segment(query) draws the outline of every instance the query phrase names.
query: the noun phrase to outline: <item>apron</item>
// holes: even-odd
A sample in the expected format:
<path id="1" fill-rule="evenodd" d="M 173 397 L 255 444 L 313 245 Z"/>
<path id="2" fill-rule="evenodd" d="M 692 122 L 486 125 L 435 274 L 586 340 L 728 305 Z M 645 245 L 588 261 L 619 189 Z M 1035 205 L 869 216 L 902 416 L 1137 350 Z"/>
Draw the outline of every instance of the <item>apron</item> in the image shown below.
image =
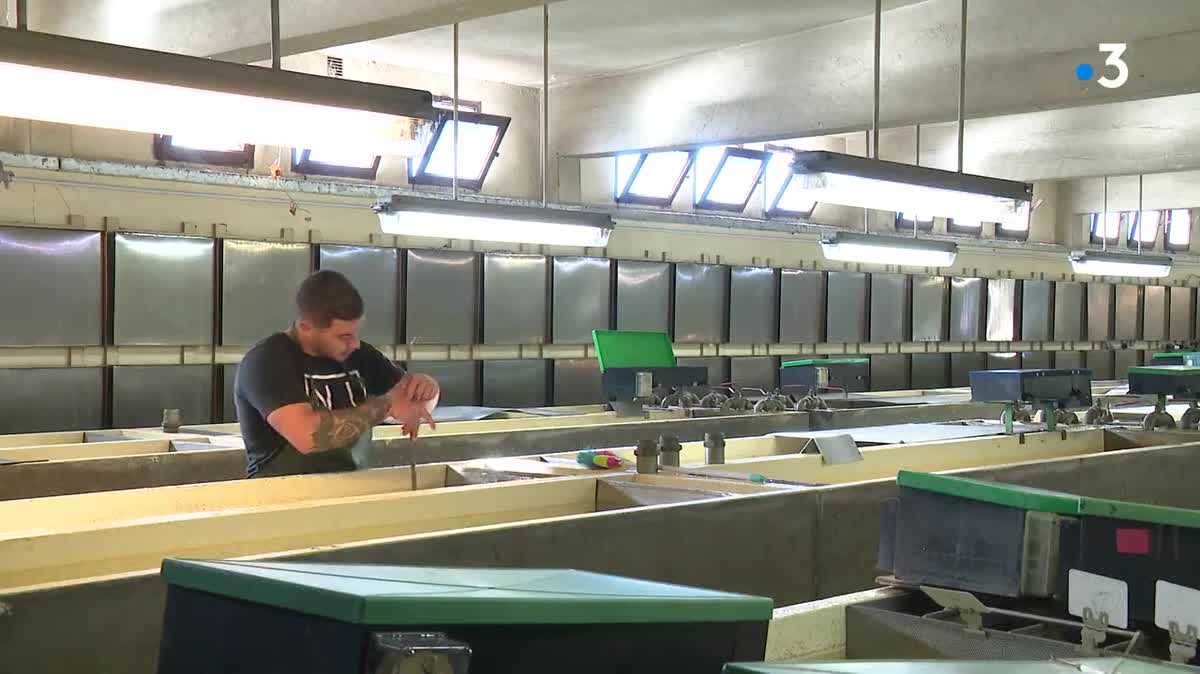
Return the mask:
<path id="1" fill-rule="evenodd" d="M 343 472 L 370 468 L 373 433 L 369 428 L 351 446 L 312 454 L 303 454 L 289 444 L 285 444 L 274 457 L 260 467 L 254 477 L 268 477 L 320 473 Z"/>

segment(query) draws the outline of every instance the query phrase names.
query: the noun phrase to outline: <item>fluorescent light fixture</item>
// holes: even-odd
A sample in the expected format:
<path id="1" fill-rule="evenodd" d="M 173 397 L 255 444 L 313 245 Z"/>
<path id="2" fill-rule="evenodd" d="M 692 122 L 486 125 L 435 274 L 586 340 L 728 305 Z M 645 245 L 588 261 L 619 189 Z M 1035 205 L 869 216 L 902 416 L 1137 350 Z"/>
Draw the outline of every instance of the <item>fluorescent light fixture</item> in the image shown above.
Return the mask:
<path id="1" fill-rule="evenodd" d="M 704 210 L 719 210 L 740 212 L 744 210 L 762 178 L 769 156 L 766 152 L 736 148 L 725 148 L 710 178 L 705 184 L 703 192 L 698 194 L 697 207 Z"/>
<path id="2" fill-rule="evenodd" d="M 626 184 L 618 193 L 617 201 L 623 203 L 632 203 L 652 206 L 669 207 L 672 203 L 692 165 L 694 153 L 690 151 L 664 151 L 642 153 Z"/>
<path id="3" fill-rule="evenodd" d="M 839 232 L 820 240 L 825 259 L 836 261 L 865 263 L 883 265 L 899 265 L 913 267 L 947 267 L 953 265 L 958 251 L 957 245 L 951 242 L 864 234 L 848 232 Z"/>
<path id="4" fill-rule="evenodd" d="M 305 74 L 140 49 L 23 30 L 0 28 L 0 116 L 183 137 L 224 138 L 237 142 L 288 147 L 329 146 L 371 154 L 408 155 L 420 152 L 420 132 L 442 113 L 434 109 L 430 92 Z"/>
<path id="5" fill-rule="evenodd" d="M 1073 269 L 1076 273 L 1098 276 L 1161 278 L 1170 275 L 1173 259 L 1168 256 L 1132 254 L 1128 253 L 1090 250 L 1079 250 L 1071 253 L 1070 257 Z"/>
<path id="6" fill-rule="evenodd" d="M 502 116 L 477 113 L 460 112 L 458 123 L 458 185 L 463 188 L 477 191 L 481 189 L 512 118 Z M 451 186 L 454 181 L 454 133 L 455 123 L 452 117 L 447 115 L 438 121 L 424 155 L 410 163 L 410 183 L 417 184 Z"/>
<path id="7" fill-rule="evenodd" d="M 1032 197 L 1032 184 L 823 151 L 797 151 L 793 167 L 808 200 L 872 209 L 896 212 L 916 210 L 929 216 L 956 217 L 961 219 L 1016 224 L 1027 221 Z"/>
<path id="8" fill-rule="evenodd" d="M 614 223 L 608 215 L 577 211 L 438 199 L 394 196 L 391 200 L 376 204 L 373 208 L 379 217 L 382 231 L 389 234 L 447 239 L 461 239 L 583 247 L 606 247 Z"/>

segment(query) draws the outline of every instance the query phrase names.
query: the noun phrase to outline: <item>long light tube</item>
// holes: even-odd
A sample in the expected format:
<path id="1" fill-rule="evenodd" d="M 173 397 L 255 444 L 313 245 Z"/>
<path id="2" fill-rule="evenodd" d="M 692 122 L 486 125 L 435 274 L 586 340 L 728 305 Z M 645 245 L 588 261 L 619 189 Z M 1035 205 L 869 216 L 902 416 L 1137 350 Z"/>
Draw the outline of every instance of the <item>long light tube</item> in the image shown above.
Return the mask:
<path id="1" fill-rule="evenodd" d="M 821 240 L 822 250 L 826 260 L 915 267 L 947 267 L 953 265 L 957 254 L 957 245 L 950 242 L 861 234 L 849 232 L 839 232 Z"/>
<path id="2" fill-rule="evenodd" d="M 1073 269 L 1076 273 L 1098 276 L 1160 278 L 1168 276 L 1171 272 L 1173 260 L 1168 256 L 1143 255 L 1102 251 L 1081 250 L 1072 252 L 1070 257 Z"/>
<path id="3" fill-rule="evenodd" d="M 4 28 L 0 32 L 0 116 L 183 137 L 222 137 L 237 142 L 295 147 L 326 147 L 371 155 L 413 155 L 422 151 L 421 136 L 436 115 L 429 92 L 295 73 Z"/>
<path id="4" fill-rule="evenodd" d="M 796 153 L 793 169 L 807 200 L 840 204 L 846 206 L 898 212 L 916 211 L 926 216 L 952 217 L 958 220 L 1006 223 L 1014 226 L 1028 219 L 1032 193 L 1031 184 L 960 173 L 823 151 L 802 151 Z"/>
<path id="5" fill-rule="evenodd" d="M 373 208 L 379 217 L 382 231 L 388 234 L 446 239 L 461 239 L 583 247 L 606 247 L 612 230 L 612 220 L 608 215 L 563 210 L 409 197 L 394 197 L 389 201 L 378 204 Z"/>

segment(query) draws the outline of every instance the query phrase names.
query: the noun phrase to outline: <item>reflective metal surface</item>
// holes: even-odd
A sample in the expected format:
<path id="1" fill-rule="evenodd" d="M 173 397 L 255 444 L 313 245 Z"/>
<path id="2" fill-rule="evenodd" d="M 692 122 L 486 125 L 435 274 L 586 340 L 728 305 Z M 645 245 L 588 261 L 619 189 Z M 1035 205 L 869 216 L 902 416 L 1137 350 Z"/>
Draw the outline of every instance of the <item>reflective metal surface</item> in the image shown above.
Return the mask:
<path id="1" fill-rule="evenodd" d="M 729 359 L 730 377 L 735 384 L 746 387 L 760 388 L 769 393 L 775 390 L 778 386 L 779 357 L 734 357 Z"/>
<path id="2" fill-rule="evenodd" d="M 878 354 L 870 356 L 870 385 L 872 391 L 903 390 L 910 388 L 910 357 L 905 354 Z"/>
<path id="3" fill-rule="evenodd" d="M 1120 340 L 1135 340 L 1140 338 L 1142 317 L 1142 290 L 1140 286 L 1128 285 L 1117 285 L 1116 293 L 1114 338 Z"/>
<path id="4" fill-rule="evenodd" d="M 220 366 L 221 369 L 220 374 L 222 378 L 223 399 L 220 422 L 230 423 L 237 421 L 236 406 L 234 400 L 234 395 L 236 376 L 238 366 L 237 362 Z"/>
<path id="5" fill-rule="evenodd" d="M 206 365 L 172 365 L 168 366 L 116 366 L 112 368 L 112 422 L 114 428 L 127 428 L 161 426 L 164 409 L 180 409 L 183 424 L 212 424 L 212 407 L 214 367 Z"/>
<path id="6" fill-rule="evenodd" d="M 910 323 L 912 314 L 909 289 L 909 277 L 901 274 L 890 274 L 876 273 L 871 275 L 870 308 L 870 342 L 893 342 L 910 341 Z"/>
<path id="7" fill-rule="evenodd" d="M 205 345 L 213 342 L 214 240 L 205 238 L 119 233 L 114 236 L 114 253 L 113 336 L 116 345 Z"/>
<path id="8" fill-rule="evenodd" d="M 1113 339 L 1114 306 L 1115 300 L 1114 287 L 1108 284 L 1090 283 L 1087 287 L 1087 338 L 1093 341 Z"/>
<path id="9" fill-rule="evenodd" d="M 1130 367 L 1139 366 L 1143 364 L 1143 352 L 1134 350 L 1119 350 L 1114 352 L 1114 378 L 1119 379 L 1126 379 Z"/>
<path id="10" fill-rule="evenodd" d="M 671 297 L 672 269 L 670 263 L 626 260 L 617 260 L 616 313 L 616 326 L 618 330 L 661 332 L 671 332 Z"/>
<path id="11" fill-rule="evenodd" d="M 1053 339 L 1064 341 L 1077 341 L 1083 339 L 1085 332 L 1084 328 L 1085 324 L 1086 308 L 1084 301 L 1084 284 L 1075 282 L 1059 282 L 1055 284 L 1053 320 L 1054 328 Z"/>
<path id="12" fill-rule="evenodd" d="M 912 341 L 945 341 L 948 336 L 948 320 L 949 278 L 940 276 L 912 276 L 911 280 L 912 286 Z"/>
<path id="13" fill-rule="evenodd" d="M 779 299 L 780 285 L 778 269 L 764 267 L 731 267 L 729 325 L 729 342 L 737 344 L 774 343 L 778 340 L 780 303 Z"/>
<path id="14" fill-rule="evenodd" d="M 1093 371 L 1093 380 L 1107 380 L 1114 379 L 1114 352 L 1104 350 L 1102 351 L 1095 350 L 1085 352 L 1085 366 Z"/>
<path id="15" fill-rule="evenodd" d="M 0 334 L 0 346 L 20 346 L 96 345 L 102 343 L 102 303 L 101 251 L 102 237 L 101 233 L 4 226 L 0 228 L 0 313 L 9 318 L 20 316 L 20 320 L 7 320 Z"/>
<path id="16" fill-rule="evenodd" d="M 1172 287 L 1170 291 L 1169 304 L 1170 316 L 1168 338 L 1172 340 L 1191 340 L 1194 335 L 1195 289 L 1188 287 Z"/>
<path id="17" fill-rule="evenodd" d="M 1021 356 L 1017 353 L 988 353 L 986 356 L 986 367 L 988 370 L 1009 369 L 1020 369 L 1022 366 Z"/>
<path id="18" fill-rule="evenodd" d="M 1017 281 L 1012 279 L 988 279 L 988 299 L 986 341 L 1013 341 L 1017 339 L 1018 329 L 1018 312 L 1017 297 L 1019 285 Z"/>
<path id="19" fill-rule="evenodd" d="M 820 343 L 825 341 L 826 311 L 826 290 L 827 280 L 825 272 L 784 269 L 781 271 L 780 312 L 780 331 L 779 342 L 784 343 Z"/>
<path id="20" fill-rule="evenodd" d="M 703 358 L 678 358 L 677 364 L 683 366 L 700 366 L 707 367 L 709 371 L 708 378 L 708 383 L 712 385 L 724 383 L 729 383 L 731 380 L 730 363 L 730 358 L 718 357 L 707 357 Z"/>
<path id="21" fill-rule="evenodd" d="M 915 389 L 943 388 L 950 385 L 950 358 L 948 354 L 912 354 L 911 359 L 911 387 Z"/>
<path id="22" fill-rule="evenodd" d="M 610 328 L 612 309 L 612 262 L 604 258 L 580 257 L 554 257 L 553 263 L 552 342 L 558 344 L 592 344 L 592 330 L 606 330 Z"/>
<path id="23" fill-rule="evenodd" d="M 1044 341 L 1052 339 L 1054 296 L 1055 286 L 1053 282 L 1040 280 L 1027 280 L 1022 282 L 1021 299 L 1021 324 L 1020 339 L 1024 341 Z M 1078 314 L 1082 313 L 1077 304 L 1074 311 Z"/>
<path id="24" fill-rule="evenodd" d="M 1083 352 L 1073 351 L 1061 351 L 1053 354 L 1053 367 L 1061 369 L 1076 369 L 1085 367 L 1085 356 Z"/>
<path id="25" fill-rule="evenodd" d="M 869 274 L 855 272 L 828 272 L 828 294 L 826 310 L 827 341 L 833 343 L 848 343 L 863 342 L 867 340 L 869 314 L 868 299 Z"/>
<path id="26" fill-rule="evenodd" d="M 1021 367 L 1024 369 L 1049 369 L 1053 367 L 1053 354 L 1049 352 L 1022 352 L 1020 356 Z"/>
<path id="27" fill-rule="evenodd" d="M 551 361 L 541 360 L 497 360 L 483 362 L 483 405 L 510 407 L 529 407 L 546 405 L 548 401 L 548 391 Z"/>
<path id="28" fill-rule="evenodd" d="M 547 333 L 548 299 L 547 257 L 539 255 L 522 255 L 498 253 L 484 254 L 483 269 L 483 304 L 482 319 L 485 344 L 540 344 L 545 342 Z"/>
<path id="29" fill-rule="evenodd" d="M 985 295 L 986 285 L 984 279 L 955 277 L 951 281 L 951 295 L 949 323 L 950 327 L 950 341 L 955 342 L 981 341 L 984 337 L 985 317 Z"/>
<path id="30" fill-rule="evenodd" d="M 604 397 L 598 361 L 594 359 L 571 359 L 554 361 L 554 384 L 553 405 L 578 405 L 604 403 Z"/>
<path id="31" fill-rule="evenodd" d="M 405 342 L 411 344 L 474 344 L 479 338 L 479 257 L 476 253 L 441 250 L 408 250 L 407 255 L 405 294 Z"/>
<path id="32" fill-rule="evenodd" d="M 284 330 L 293 322 L 295 315 L 295 296 L 298 286 L 311 270 L 311 248 L 309 244 L 234 240 L 223 240 L 222 296 L 222 344 L 249 346 L 277 331 Z"/>
<path id="33" fill-rule="evenodd" d="M 1142 338 L 1150 341 L 1166 340 L 1168 332 L 1167 295 L 1167 288 L 1162 286 L 1144 286 L 1143 291 L 1143 327 Z"/>
<path id="34" fill-rule="evenodd" d="M 408 371 L 429 375 L 438 381 L 441 391 L 439 405 L 447 406 L 464 405 L 480 405 L 481 399 L 480 361 L 411 361 L 406 364 Z"/>
<path id="35" fill-rule="evenodd" d="M 398 343 L 399 327 L 398 316 L 402 315 L 398 306 L 401 297 L 400 286 L 399 250 L 391 248 L 325 244 L 320 244 L 319 249 L 319 268 L 341 272 L 355 285 L 364 301 L 365 315 L 360 335 L 364 341 L 377 345 L 392 345 Z"/>
<path id="36" fill-rule="evenodd" d="M 98 429 L 103 427 L 103 368 L 41 368 L 19 369 L 0 369 L 0 390 L 4 390 L 3 403 L 0 407 L 0 434 L 52 431 Z"/>
<path id="37" fill-rule="evenodd" d="M 970 352 L 972 353 L 958 353 L 950 354 L 951 387 L 969 386 L 969 372 L 988 369 L 986 354 Z"/>
<path id="38" fill-rule="evenodd" d="M 722 343 L 726 340 L 728 323 L 729 267 L 720 265 L 677 263 L 675 270 L 674 342 Z"/>

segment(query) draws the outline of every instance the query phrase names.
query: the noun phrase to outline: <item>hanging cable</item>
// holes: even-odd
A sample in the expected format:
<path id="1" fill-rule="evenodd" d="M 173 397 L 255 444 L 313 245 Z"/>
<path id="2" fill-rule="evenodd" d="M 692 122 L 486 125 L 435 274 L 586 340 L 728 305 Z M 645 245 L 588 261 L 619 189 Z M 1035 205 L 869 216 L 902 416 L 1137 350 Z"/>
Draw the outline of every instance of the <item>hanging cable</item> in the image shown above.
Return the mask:
<path id="1" fill-rule="evenodd" d="M 961 9 L 960 38 L 959 78 L 958 89 L 957 146 L 958 155 L 957 160 L 957 169 L 960 174 L 964 169 L 964 130 L 965 108 L 965 81 L 967 20 L 968 0 L 962 0 Z"/>
<path id="2" fill-rule="evenodd" d="M 459 71 L 460 45 L 460 24 L 456 22 L 453 26 L 453 82 L 452 107 L 453 127 L 452 146 L 453 162 L 452 167 L 453 171 L 452 182 L 452 200 L 458 200 L 459 152 L 459 93 L 460 75 Z"/>
<path id="3" fill-rule="evenodd" d="M 872 121 L 873 139 L 872 158 L 879 159 L 880 96 L 881 56 L 881 30 L 882 0 L 876 0 L 875 7 L 874 30 L 874 80 L 873 113 Z"/>
<path id="4" fill-rule="evenodd" d="M 541 158 L 542 170 L 542 207 L 548 207 L 548 172 L 550 168 L 549 145 L 549 103 L 548 94 L 549 72 L 549 4 L 543 4 L 543 69 L 542 92 L 542 154 Z"/>

